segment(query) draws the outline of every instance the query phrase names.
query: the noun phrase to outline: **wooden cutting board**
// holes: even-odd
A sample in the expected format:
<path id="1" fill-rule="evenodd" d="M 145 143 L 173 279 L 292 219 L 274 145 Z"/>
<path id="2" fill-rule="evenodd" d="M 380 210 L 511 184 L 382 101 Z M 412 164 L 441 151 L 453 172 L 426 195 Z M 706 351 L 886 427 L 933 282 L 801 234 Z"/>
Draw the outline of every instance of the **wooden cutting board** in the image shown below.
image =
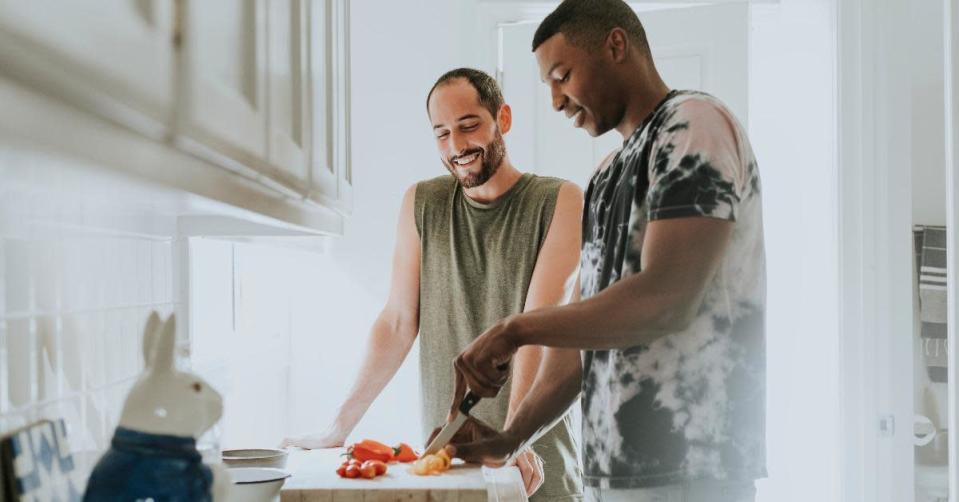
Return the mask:
<path id="1" fill-rule="evenodd" d="M 526 499 L 519 471 L 514 467 L 498 469 L 487 469 L 471 464 L 454 465 L 450 470 L 440 475 L 430 476 L 418 476 L 410 472 L 410 464 L 391 463 L 386 474 L 373 479 L 345 479 L 338 476 L 334 470 L 343 462 L 343 448 L 320 450 L 291 450 L 286 468 L 292 475 L 283 486 L 281 493 L 281 502 L 384 502 L 393 501 L 416 502 L 438 501 L 447 502 L 525 502 Z"/>

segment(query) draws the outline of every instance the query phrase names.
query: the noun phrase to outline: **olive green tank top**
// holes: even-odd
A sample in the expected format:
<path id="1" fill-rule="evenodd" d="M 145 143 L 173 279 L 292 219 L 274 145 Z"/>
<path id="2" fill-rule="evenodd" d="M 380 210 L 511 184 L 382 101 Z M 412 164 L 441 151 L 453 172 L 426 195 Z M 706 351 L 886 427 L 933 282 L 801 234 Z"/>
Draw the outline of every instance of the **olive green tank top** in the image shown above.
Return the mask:
<path id="1" fill-rule="evenodd" d="M 469 343 L 502 318 L 522 312 L 536 262 L 551 222 L 562 180 L 527 173 L 495 201 L 480 203 L 468 198 L 452 176 L 444 176 L 421 182 L 416 186 L 414 212 L 421 248 L 419 331 L 423 429 L 425 436 L 446 420 L 453 389 L 452 361 Z M 531 497 L 532 501 L 580 499 L 582 489 L 577 447 L 572 438 L 570 419 L 568 415 L 534 444 L 534 449 L 544 462 L 544 485 Z M 510 387 L 508 382 L 495 399 L 483 399 L 471 414 L 501 431 L 507 415 Z"/>

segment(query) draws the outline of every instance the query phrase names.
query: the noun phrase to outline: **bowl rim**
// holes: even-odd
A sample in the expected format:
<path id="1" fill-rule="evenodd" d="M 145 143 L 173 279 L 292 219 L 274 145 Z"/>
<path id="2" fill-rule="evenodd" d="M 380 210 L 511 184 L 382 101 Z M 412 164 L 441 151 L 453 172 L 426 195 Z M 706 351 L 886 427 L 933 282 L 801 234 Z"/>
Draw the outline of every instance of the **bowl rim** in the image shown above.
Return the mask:
<path id="1" fill-rule="evenodd" d="M 225 460 L 245 460 L 270 459 L 287 456 L 289 454 L 286 450 L 266 448 L 242 448 L 238 449 L 233 449 L 223 450 L 221 453 L 221 458 Z M 246 455 L 240 454 L 243 452 L 262 452 L 262 454 Z"/>
<path id="2" fill-rule="evenodd" d="M 292 476 L 288 471 L 282 469 L 261 467 L 237 467 L 235 468 L 229 468 L 228 471 L 242 471 L 246 472 L 253 471 L 262 471 L 265 473 L 272 473 L 273 476 L 266 479 L 246 481 L 234 481 L 231 475 L 231 484 L 259 484 L 280 481 L 284 480 Z"/>

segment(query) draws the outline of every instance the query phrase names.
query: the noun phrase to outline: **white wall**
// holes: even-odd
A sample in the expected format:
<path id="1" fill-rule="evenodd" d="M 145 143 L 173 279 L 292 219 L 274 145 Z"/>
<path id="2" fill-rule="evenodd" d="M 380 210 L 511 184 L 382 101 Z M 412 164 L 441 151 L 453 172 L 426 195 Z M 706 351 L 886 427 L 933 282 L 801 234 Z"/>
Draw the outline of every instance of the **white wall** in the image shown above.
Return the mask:
<path id="1" fill-rule="evenodd" d="M 940 1 L 911 2 L 910 9 L 912 16 L 906 32 L 909 39 L 912 82 L 912 129 L 913 223 L 925 225 L 945 225 L 946 218 L 945 197 L 945 154 L 944 49 L 943 30 L 944 4 Z"/>
<path id="2" fill-rule="evenodd" d="M 767 327 L 768 360 L 767 425 L 769 479 L 759 482 L 759 501 L 837 501 L 839 497 L 839 361 L 837 241 L 837 172 L 835 42 L 835 3 L 831 0 L 783 0 L 777 4 L 752 6 L 750 70 L 749 131 L 762 176 L 768 280 Z"/>

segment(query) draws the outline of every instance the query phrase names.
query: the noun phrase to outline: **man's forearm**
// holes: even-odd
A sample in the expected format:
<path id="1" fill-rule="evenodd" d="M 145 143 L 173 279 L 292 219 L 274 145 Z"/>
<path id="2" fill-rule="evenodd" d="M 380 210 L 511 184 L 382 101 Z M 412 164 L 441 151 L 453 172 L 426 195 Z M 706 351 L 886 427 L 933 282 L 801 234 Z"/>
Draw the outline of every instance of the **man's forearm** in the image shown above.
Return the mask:
<path id="1" fill-rule="evenodd" d="M 542 363 L 534 383 L 506 424 L 505 431 L 520 439 L 524 445 L 529 445 L 553 427 L 566 413 L 579 394 L 581 387 L 582 370 L 578 352 L 565 349 L 548 348 L 544 350 Z"/>
<path id="2" fill-rule="evenodd" d="M 701 301 L 701 296 L 691 298 L 680 293 L 674 293 L 659 284 L 669 284 L 667 279 L 639 273 L 620 281 L 589 299 L 563 306 L 530 312 L 510 318 L 505 322 L 513 324 L 507 331 L 513 333 L 518 346 L 537 345 L 562 348 L 591 349 L 598 350 L 624 348 L 650 343 L 663 336 L 684 329 L 688 323 L 695 308 Z"/>
<path id="3" fill-rule="evenodd" d="M 349 434 L 369 408 L 372 403 L 399 369 L 411 348 L 416 336 L 416 327 L 409 324 L 392 323 L 381 315 L 375 322 L 371 330 L 364 358 L 353 385 L 337 414 L 334 426 L 345 435 Z"/>

